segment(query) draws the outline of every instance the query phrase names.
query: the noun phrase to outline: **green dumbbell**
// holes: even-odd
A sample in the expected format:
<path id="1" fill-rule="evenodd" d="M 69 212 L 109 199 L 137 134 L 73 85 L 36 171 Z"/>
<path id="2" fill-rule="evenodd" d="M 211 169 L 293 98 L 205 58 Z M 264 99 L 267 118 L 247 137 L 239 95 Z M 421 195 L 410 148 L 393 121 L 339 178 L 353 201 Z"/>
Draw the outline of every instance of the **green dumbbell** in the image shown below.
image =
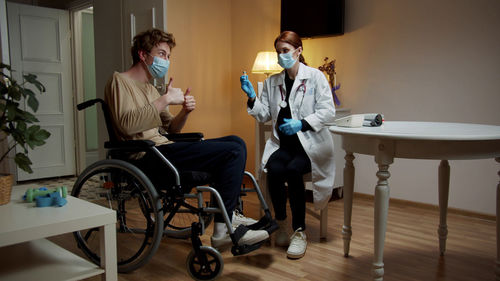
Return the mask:
<path id="1" fill-rule="evenodd" d="M 66 198 L 67 196 L 67 187 L 63 186 L 64 187 L 58 187 L 55 189 L 40 190 L 39 188 L 31 188 L 26 191 L 26 201 L 31 203 L 38 196 L 45 196 L 52 193 L 56 192 L 60 193 L 60 194 L 62 198 Z"/>

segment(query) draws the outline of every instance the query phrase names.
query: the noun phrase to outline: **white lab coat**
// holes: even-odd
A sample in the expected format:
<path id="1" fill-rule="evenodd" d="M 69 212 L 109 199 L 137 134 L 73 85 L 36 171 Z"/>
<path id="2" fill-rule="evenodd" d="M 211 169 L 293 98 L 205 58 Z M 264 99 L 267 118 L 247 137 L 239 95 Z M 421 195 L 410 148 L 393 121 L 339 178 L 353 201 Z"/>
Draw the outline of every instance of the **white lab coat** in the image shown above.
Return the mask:
<path id="1" fill-rule="evenodd" d="M 291 90 L 289 101 L 292 118 L 298 120 L 305 119 L 313 129 L 305 132 L 299 131 L 297 134 L 300 141 L 311 162 L 314 206 L 319 210 L 326 206 L 332 193 L 334 183 L 335 169 L 333 139 L 326 124 L 334 122 L 335 109 L 331 90 L 324 74 L 319 70 L 300 63 L 298 72 Z M 261 169 L 265 172 L 265 167 L 269 157 L 279 148 L 280 143 L 276 129 L 276 124 L 282 98 L 280 90 L 280 84 L 286 96 L 285 75 L 285 70 L 280 73 L 273 75 L 265 80 L 261 96 L 255 100 L 253 108 L 247 108 L 249 114 L 260 122 L 266 122 L 272 119 L 272 135 L 266 142 L 262 158 Z M 302 85 L 304 83 L 306 91 Z"/>

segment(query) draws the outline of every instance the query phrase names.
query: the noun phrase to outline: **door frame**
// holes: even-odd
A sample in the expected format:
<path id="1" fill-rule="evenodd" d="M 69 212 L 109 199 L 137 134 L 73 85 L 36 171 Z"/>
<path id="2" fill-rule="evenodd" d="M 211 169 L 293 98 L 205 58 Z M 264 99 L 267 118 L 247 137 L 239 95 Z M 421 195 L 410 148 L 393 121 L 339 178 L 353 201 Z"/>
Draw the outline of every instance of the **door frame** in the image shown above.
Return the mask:
<path id="1" fill-rule="evenodd" d="M 85 0 L 69 8 L 70 18 L 70 25 L 72 37 L 71 50 L 73 70 L 74 105 L 75 109 L 78 104 L 84 101 L 83 71 L 81 40 L 82 37 L 81 16 L 82 11 L 93 6 L 93 0 Z M 84 112 L 82 111 L 75 110 L 74 117 L 75 137 L 76 175 L 78 175 L 87 167 L 86 158 L 86 152 L 85 117 Z"/>

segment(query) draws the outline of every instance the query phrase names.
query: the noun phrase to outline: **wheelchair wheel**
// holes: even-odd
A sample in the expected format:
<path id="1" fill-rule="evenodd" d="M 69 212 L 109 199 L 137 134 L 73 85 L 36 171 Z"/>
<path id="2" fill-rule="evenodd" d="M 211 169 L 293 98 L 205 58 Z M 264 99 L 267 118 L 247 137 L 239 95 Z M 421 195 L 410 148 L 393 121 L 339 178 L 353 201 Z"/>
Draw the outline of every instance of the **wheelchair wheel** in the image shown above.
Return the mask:
<path id="1" fill-rule="evenodd" d="M 214 215 L 213 213 L 203 213 L 198 216 L 198 200 L 195 196 L 176 200 L 175 204 L 172 204 L 168 207 L 164 208 L 165 223 L 164 232 L 165 235 L 172 238 L 187 239 L 191 237 L 191 226 L 193 222 L 200 222 L 200 217 L 203 221 L 206 228 L 209 225 L 213 219 Z M 213 206 L 212 196 L 210 196 L 210 202 L 203 202 L 207 206 Z M 174 206 L 180 203 L 180 208 L 176 210 Z"/>
<path id="2" fill-rule="evenodd" d="M 129 272 L 145 264 L 154 254 L 158 248 L 162 237 L 163 223 L 163 214 L 161 210 L 161 202 L 155 189 L 148 178 L 137 168 L 131 164 L 121 160 L 110 159 L 97 162 L 86 168 L 76 181 L 72 191 L 72 196 L 77 197 L 114 210 L 117 216 L 116 231 L 118 272 Z M 74 232 L 79 247 L 95 264 L 100 264 L 99 229 L 93 228 Z"/>
<path id="3" fill-rule="evenodd" d="M 222 257 L 220 253 L 215 249 L 211 247 L 207 246 L 201 246 L 197 256 L 194 250 L 191 251 L 188 256 L 186 262 L 187 269 L 191 277 L 195 280 L 213 280 L 217 278 L 222 273 L 224 265 Z"/>

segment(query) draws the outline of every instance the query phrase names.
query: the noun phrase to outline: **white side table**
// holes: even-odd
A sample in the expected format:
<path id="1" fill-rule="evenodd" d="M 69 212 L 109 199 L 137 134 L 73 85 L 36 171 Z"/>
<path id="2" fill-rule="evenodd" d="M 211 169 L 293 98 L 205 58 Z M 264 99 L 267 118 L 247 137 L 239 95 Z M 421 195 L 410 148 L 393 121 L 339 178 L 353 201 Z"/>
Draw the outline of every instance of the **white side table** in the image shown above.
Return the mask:
<path id="1" fill-rule="evenodd" d="M 37 208 L 34 203 L 26 203 L 21 199 L 27 187 L 13 187 L 12 198 L 8 204 L 0 206 L 0 280 L 78 280 L 101 274 L 103 280 L 117 280 L 116 235 L 116 215 L 115 211 L 91 203 L 68 195 L 67 204 L 61 207 L 51 207 Z M 99 226 L 101 235 L 100 240 L 102 259 L 100 267 L 64 249 L 44 238 Z"/>

